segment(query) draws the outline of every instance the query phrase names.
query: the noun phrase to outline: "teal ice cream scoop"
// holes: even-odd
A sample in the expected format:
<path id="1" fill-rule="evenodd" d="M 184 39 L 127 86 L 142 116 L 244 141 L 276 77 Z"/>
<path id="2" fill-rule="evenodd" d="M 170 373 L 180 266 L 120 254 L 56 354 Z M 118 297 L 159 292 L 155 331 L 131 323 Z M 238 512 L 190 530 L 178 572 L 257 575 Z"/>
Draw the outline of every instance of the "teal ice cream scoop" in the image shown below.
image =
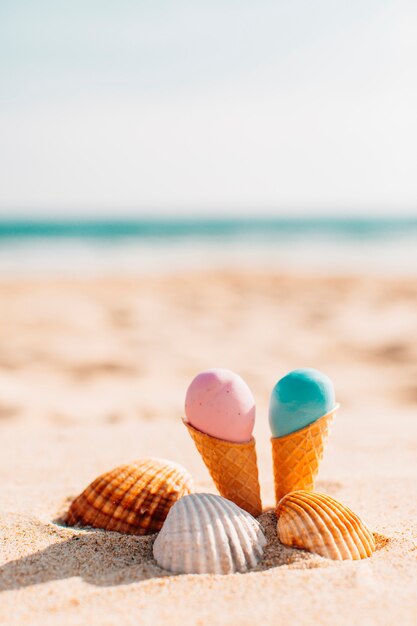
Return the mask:
<path id="1" fill-rule="evenodd" d="M 272 391 L 269 412 L 269 422 L 273 437 L 281 437 L 299 430 L 309 425 L 336 408 L 334 387 L 331 381 L 326 375 L 315 369 L 298 369 L 292 371 L 278 381 Z"/>

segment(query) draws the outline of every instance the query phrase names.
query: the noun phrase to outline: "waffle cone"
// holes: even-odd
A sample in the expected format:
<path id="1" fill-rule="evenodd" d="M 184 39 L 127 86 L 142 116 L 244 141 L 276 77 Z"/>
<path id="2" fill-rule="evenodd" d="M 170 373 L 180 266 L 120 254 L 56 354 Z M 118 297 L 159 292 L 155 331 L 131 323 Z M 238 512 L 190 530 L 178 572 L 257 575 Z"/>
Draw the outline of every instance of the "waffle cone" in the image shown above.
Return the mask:
<path id="1" fill-rule="evenodd" d="M 258 475 L 257 461 L 254 438 L 244 443 L 233 443 L 216 438 L 199 431 L 183 420 L 201 456 L 209 471 L 217 489 L 221 496 L 230 500 L 240 507 L 256 517 L 262 513 L 262 508 Z"/>
<path id="2" fill-rule="evenodd" d="M 336 408 L 316 421 L 302 429 L 281 437 L 271 438 L 275 489 L 276 504 L 288 493 L 300 490 L 310 491 L 314 489 L 315 481 L 323 455 L 324 449 L 327 439 L 330 425 L 334 416 Z"/>

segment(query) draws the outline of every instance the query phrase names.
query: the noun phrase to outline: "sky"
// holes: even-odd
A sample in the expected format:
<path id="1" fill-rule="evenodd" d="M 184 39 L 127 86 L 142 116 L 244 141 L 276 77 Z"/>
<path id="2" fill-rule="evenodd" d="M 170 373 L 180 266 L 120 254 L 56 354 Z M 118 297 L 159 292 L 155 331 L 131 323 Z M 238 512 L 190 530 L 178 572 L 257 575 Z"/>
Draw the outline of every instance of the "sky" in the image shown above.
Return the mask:
<path id="1" fill-rule="evenodd" d="M 417 3 L 413 0 L 227 0 L 198 1 L 84 0 L 0 0 L 0 216 L 126 215 L 185 214 L 348 215 L 417 214 Z"/>

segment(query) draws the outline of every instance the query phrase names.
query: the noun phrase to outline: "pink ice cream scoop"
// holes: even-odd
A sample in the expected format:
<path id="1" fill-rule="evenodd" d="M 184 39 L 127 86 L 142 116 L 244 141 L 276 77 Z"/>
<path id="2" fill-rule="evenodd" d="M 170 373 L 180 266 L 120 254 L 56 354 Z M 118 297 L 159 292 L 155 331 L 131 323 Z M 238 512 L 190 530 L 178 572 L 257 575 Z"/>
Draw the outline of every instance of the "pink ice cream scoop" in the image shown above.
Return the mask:
<path id="1" fill-rule="evenodd" d="M 216 368 L 202 372 L 194 378 L 187 390 L 185 402 L 185 412 L 188 423 L 192 426 L 208 435 L 231 442 L 240 443 L 250 441 L 255 421 L 255 403 L 253 395 L 248 386 L 240 376 L 227 369 Z"/>

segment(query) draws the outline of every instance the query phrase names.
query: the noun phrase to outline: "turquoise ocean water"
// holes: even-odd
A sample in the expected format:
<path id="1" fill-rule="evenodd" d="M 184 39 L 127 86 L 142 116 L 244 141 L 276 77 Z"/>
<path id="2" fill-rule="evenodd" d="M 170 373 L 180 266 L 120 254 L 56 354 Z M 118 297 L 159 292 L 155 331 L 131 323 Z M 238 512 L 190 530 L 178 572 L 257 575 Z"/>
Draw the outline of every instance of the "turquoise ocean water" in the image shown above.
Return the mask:
<path id="1" fill-rule="evenodd" d="M 337 272 L 413 273 L 417 275 L 417 217 L 373 219 L 301 218 L 194 219 L 190 218 L 146 219 L 0 220 L 0 274 L 4 276 L 11 273 L 54 273 L 77 274 L 81 273 L 160 272 L 228 267 L 242 268 Z"/>

